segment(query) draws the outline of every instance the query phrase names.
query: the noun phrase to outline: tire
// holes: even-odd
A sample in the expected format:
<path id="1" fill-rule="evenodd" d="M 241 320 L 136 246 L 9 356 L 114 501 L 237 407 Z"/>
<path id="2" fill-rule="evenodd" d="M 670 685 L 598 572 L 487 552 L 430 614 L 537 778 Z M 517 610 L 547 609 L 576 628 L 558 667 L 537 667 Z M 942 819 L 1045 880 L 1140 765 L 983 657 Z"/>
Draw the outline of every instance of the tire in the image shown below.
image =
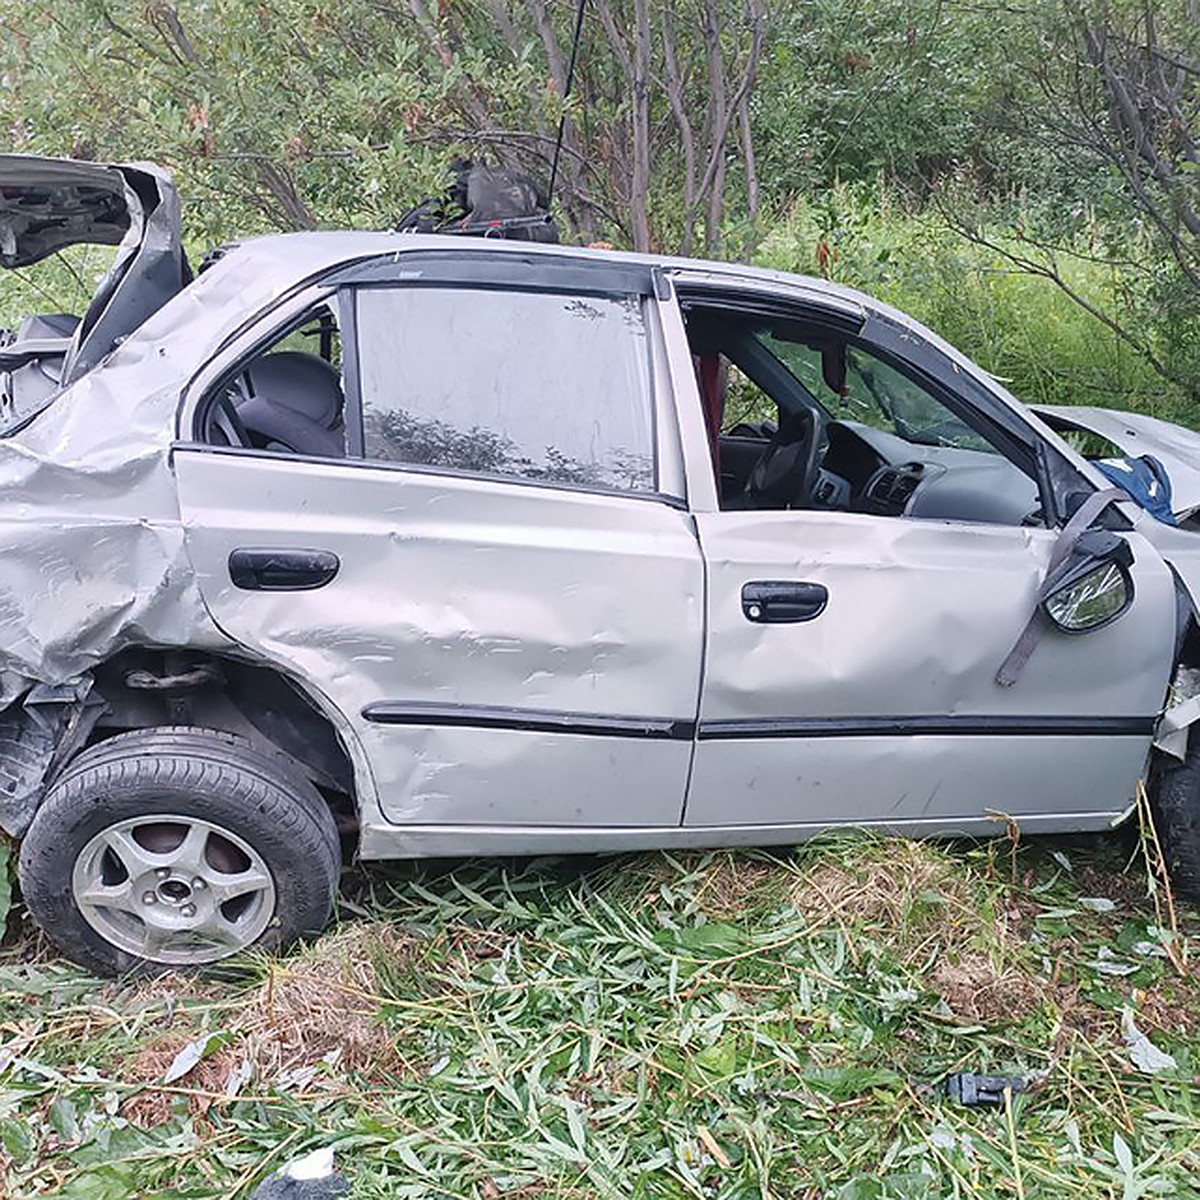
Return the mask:
<path id="1" fill-rule="evenodd" d="M 1200 907 L 1200 737 L 1192 736 L 1186 759 L 1181 763 L 1173 759 L 1160 759 L 1151 794 L 1151 803 L 1156 829 L 1173 887 L 1177 895 Z"/>
<path id="2" fill-rule="evenodd" d="M 266 756 L 237 735 L 185 727 L 162 727 L 117 735 L 73 759 L 52 784 L 21 846 L 19 871 L 22 894 L 33 917 L 57 947 L 79 965 L 103 975 L 153 974 L 168 970 L 192 970 L 251 949 L 272 952 L 320 931 L 328 922 L 341 868 L 340 844 L 334 819 L 319 793 L 286 756 Z"/>

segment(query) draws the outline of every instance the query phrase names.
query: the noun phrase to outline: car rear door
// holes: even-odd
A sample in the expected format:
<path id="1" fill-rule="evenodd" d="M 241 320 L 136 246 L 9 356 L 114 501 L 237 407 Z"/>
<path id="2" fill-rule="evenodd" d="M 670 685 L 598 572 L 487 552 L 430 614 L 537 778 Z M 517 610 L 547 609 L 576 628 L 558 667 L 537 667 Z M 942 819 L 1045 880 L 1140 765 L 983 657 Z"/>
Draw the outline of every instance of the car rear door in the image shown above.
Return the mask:
<path id="1" fill-rule="evenodd" d="M 678 826 L 681 816 L 698 698 L 703 612 L 702 561 L 685 503 L 677 440 L 654 399 L 670 392 L 645 270 L 591 272 L 551 259 L 469 253 L 392 256 L 342 279 L 347 456 L 323 459 L 190 443 L 176 447 L 175 460 L 188 544 L 206 604 L 219 628 L 257 659 L 276 663 L 336 708 L 365 752 L 386 820 L 409 826 Z"/>
<path id="2" fill-rule="evenodd" d="M 1127 802 L 1145 762 L 1170 670 L 1174 628 L 1174 589 L 1169 571 L 1152 546 L 1134 531 L 1125 534 L 1134 552 L 1135 599 L 1129 611 L 1108 627 L 1077 636 L 1047 629 L 1014 686 L 999 686 L 995 676 L 1032 615 L 1059 530 L 1025 525 L 907 518 L 853 510 L 724 511 L 693 488 L 695 515 L 708 569 L 706 652 L 697 748 L 684 823 L 707 828 L 755 826 L 764 840 L 778 840 L 790 830 L 857 822 L 912 832 L 983 832 L 1006 814 L 1033 831 L 1104 826 Z M 922 372 L 942 361 L 964 404 L 982 399 L 940 353 L 893 322 L 868 322 L 861 336 L 881 338 L 897 360 L 920 345 Z M 690 471 L 712 475 L 709 447 L 698 436 L 691 445 Z M 680 355 L 680 389 L 691 380 L 690 364 Z M 758 295 L 755 311 L 769 311 L 770 299 Z M 680 318 L 667 303 L 664 321 Z"/>

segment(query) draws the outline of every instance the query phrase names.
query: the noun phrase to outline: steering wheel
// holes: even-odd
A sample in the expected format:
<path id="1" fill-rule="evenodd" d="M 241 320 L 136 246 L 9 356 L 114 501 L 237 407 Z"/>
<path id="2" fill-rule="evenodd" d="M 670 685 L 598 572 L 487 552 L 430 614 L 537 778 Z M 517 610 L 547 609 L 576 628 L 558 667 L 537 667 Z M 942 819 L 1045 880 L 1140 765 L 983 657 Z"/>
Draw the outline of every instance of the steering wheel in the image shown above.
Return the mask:
<path id="1" fill-rule="evenodd" d="M 751 508 L 804 508 L 812 505 L 815 486 L 818 480 L 826 423 L 824 415 L 818 408 L 806 406 L 782 420 L 779 428 L 751 470 L 743 495 Z"/>

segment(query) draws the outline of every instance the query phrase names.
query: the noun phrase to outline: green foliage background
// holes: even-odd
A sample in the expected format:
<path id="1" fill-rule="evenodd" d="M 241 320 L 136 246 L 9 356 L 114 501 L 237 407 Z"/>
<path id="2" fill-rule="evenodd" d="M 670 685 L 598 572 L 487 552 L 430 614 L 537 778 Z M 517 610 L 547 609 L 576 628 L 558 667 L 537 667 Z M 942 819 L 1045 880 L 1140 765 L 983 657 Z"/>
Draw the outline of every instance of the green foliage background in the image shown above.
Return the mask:
<path id="1" fill-rule="evenodd" d="M 766 11 L 766 34 L 747 106 L 755 159 L 733 141 L 721 156 L 727 179 L 714 250 L 861 286 L 922 318 L 1030 401 L 1130 406 L 1200 425 L 1200 349 L 1197 292 L 1164 250 L 1111 166 L 1062 131 L 1064 97 L 1053 82 L 1077 65 L 1080 29 L 1095 21 L 1134 21 L 1141 8 L 1102 0 L 1039 0 L 1021 7 L 922 0 L 815 0 L 783 4 Z M 50 6 L 0 0 L 0 150 L 163 162 L 179 176 L 190 250 L 269 230 L 314 227 L 387 228 L 412 202 L 443 187 L 448 158 L 463 152 L 510 163 L 547 177 L 550 140 L 563 108 L 546 47 L 567 45 L 573 0 L 176 0 L 65 0 Z M 627 151 L 632 105 L 621 61 L 637 9 L 633 0 L 588 0 L 577 94 L 567 105 L 580 150 L 560 188 L 561 214 L 572 236 L 629 244 Z M 702 0 L 686 5 L 649 2 L 651 32 L 674 27 L 686 103 L 700 135 L 705 133 L 704 22 L 711 16 L 728 62 L 738 62 L 749 5 L 743 0 Z M 674 251 L 699 215 L 683 211 L 679 138 L 665 95 L 665 63 L 656 49 L 649 75 L 651 166 L 647 203 L 653 244 Z M 94 255 L 73 271 L 51 263 L 38 279 L 0 280 L 0 325 L 32 309 L 78 309 L 102 265 Z M 1190 52 L 1196 24 L 1185 1 L 1151 5 L 1176 50 Z M 1124 340 L 1045 277 L 1046 265 L 1081 298 L 1133 337 Z"/>
<path id="2" fill-rule="evenodd" d="M 841 1200 L 1200 1197 L 1200 1030 L 1195 917 L 1169 928 L 1152 882 L 1130 877 L 1129 847 L 953 848 L 831 841 L 790 854 L 643 855 L 592 863 L 474 864 L 373 873 L 345 889 L 346 925 L 284 963 L 248 963 L 240 978 L 101 983 L 58 961 L 17 921 L 0 961 L 0 1194 L 242 1198 L 285 1160 L 332 1144 L 359 1197 L 827 1197 Z M 980 0 L 774 0 L 747 110 L 754 159 L 740 131 L 721 158 L 727 178 L 716 231 L 682 200 L 682 149 L 665 94 L 662 29 L 674 27 L 684 103 L 705 141 L 709 18 L 725 62 L 745 62 L 748 0 L 643 0 L 650 22 L 648 226 L 656 249 L 695 244 L 859 286 L 922 319 L 1031 401 L 1134 407 L 1200 426 L 1200 317 L 1188 267 L 1131 198 L 1127 178 L 1082 135 L 1105 115 L 1079 62 L 1083 28 L 1136 29 L 1153 12 L 1170 52 L 1195 62 L 1195 1 L 1032 0 L 1016 5 Z M 159 162 L 177 172 L 192 259 L 211 245 L 271 230 L 331 226 L 387 228 L 411 202 L 442 187 L 447 159 L 464 151 L 547 175 L 548 143 L 564 108 L 546 48 L 568 38 L 572 0 L 0 0 L 0 151 Z M 631 242 L 628 184 L 632 100 L 623 65 L 640 0 L 588 0 L 581 74 L 589 104 L 568 103 L 579 150 L 564 178 L 559 211 L 571 239 Z M 108 258 L 93 249 L 0 280 L 0 327 L 30 311 L 81 310 Z M 932 1084 L 962 1069 L 1021 1073 L 1037 1085 L 1003 1112 L 959 1109 Z M 1187 193 L 1194 93 L 1185 86 L 1160 134 Z M 1136 1011 L 1139 1026 L 1176 1060 L 1165 1075 L 1139 1071 L 1122 1034 L 1122 1015 Z M 197 1043 L 206 1048 L 191 1072 L 166 1082 L 178 1054 Z M 0 919 L 8 908 L 7 850 L 0 845 Z"/>

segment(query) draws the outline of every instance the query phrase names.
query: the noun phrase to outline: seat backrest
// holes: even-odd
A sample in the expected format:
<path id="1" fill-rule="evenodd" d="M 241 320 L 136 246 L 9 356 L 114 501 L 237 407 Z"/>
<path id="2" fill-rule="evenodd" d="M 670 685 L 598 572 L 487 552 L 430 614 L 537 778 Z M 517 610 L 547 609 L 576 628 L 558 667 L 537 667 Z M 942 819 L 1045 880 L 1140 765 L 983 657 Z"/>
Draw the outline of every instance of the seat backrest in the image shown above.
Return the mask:
<path id="1" fill-rule="evenodd" d="M 269 353 L 252 362 L 244 373 L 248 396 L 237 403 L 237 414 L 248 433 L 262 441 L 267 448 L 282 449 L 300 454 L 328 457 L 344 457 L 343 395 L 338 369 L 314 354 L 289 350 Z"/>

